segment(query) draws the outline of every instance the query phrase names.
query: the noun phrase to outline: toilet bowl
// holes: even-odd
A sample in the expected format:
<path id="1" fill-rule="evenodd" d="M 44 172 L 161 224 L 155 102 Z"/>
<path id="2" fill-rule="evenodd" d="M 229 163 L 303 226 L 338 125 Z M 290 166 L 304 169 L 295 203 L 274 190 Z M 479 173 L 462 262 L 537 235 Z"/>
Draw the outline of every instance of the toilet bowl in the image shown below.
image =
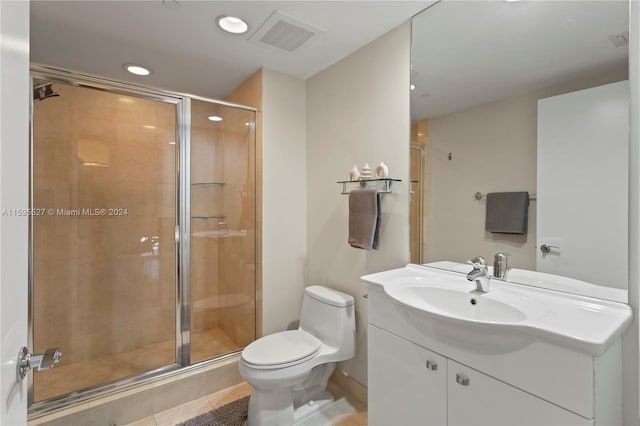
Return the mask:
<path id="1" fill-rule="evenodd" d="M 299 329 L 275 333 L 256 340 L 243 350 L 240 363 L 240 374 L 253 388 L 249 403 L 249 426 L 282 426 L 293 425 L 333 400 L 326 390 L 327 382 L 335 367 L 335 363 L 353 357 L 355 349 L 355 318 L 353 297 L 344 293 L 321 286 L 310 286 L 305 289 Z"/>

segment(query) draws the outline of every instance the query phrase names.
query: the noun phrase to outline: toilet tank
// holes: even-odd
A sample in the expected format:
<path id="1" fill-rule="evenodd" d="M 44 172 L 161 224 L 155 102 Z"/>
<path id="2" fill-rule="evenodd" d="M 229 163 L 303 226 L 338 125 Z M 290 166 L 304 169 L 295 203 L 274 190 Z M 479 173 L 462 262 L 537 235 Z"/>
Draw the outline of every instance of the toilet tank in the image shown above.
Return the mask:
<path id="1" fill-rule="evenodd" d="M 335 348 L 347 358 L 353 356 L 355 349 L 355 321 L 354 300 L 352 296 L 323 286 L 316 285 L 305 288 L 299 328 L 313 335 L 325 344 Z"/>

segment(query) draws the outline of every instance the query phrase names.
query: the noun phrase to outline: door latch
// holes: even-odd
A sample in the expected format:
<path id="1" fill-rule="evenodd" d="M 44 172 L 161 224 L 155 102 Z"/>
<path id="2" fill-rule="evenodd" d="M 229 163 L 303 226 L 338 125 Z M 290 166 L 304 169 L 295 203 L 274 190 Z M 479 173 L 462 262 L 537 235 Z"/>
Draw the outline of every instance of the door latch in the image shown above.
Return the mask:
<path id="1" fill-rule="evenodd" d="M 25 378 L 28 371 L 33 368 L 37 368 L 38 371 L 44 371 L 53 368 L 55 364 L 60 362 L 62 354 L 59 348 L 47 348 L 42 354 L 32 355 L 25 346 L 19 350 L 16 368 L 16 374 L 18 382 L 19 382 Z"/>
<path id="2" fill-rule="evenodd" d="M 540 247 L 540 251 L 544 254 L 547 254 L 551 252 L 553 248 L 554 249 L 559 249 L 559 247 L 546 244 L 542 244 Z"/>

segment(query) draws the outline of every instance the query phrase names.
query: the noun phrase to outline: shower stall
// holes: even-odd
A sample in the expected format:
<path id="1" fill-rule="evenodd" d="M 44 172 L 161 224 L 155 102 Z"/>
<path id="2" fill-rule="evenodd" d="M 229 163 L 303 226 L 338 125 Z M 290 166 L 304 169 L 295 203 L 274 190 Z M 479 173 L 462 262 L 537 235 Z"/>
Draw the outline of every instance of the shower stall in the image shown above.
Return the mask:
<path id="1" fill-rule="evenodd" d="M 256 338 L 256 112 L 254 108 L 188 95 L 156 90 L 43 67 L 32 67 L 33 96 L 31 124 L 30 241 L 30 347 L 39 352 L 47 348 L 59 348 L 64 356 L 54 369 L 32 373 L 29 385 L 30 414 L 42 413 L 136 383 L 145 382 L 192 365 L 210 363 L 234 354 Z"/>

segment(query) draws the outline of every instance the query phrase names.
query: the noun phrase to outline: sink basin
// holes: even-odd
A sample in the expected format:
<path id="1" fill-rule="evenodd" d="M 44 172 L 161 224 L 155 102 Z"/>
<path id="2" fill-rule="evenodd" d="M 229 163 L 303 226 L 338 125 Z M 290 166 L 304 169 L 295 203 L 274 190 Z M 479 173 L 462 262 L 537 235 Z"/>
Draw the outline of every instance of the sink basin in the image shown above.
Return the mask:
<path id="1" fill-rule="evenodd" d="M 474 283 L 467 281 L 466 274 L 410 264 L 405 267 L 361 277 L 368 284 L 370 296 L 380 294 L 384 297 L 388 297 L 418 331 L 437 338 L 445 343 L 487 353 L 515 351 L 537 339 L 560 345 L 595 356 L 601 356 L 615 339 L 619 337 L 631 322 L 632 312 L 628 305 L 616 302 L 532 287 L 504 281 L 491 281 L 490 291 L 486 293 L 476 292 Z"/>
<path id="2" fill-rule="evenodd" d="M 387 290 L 387 294 L 396 301 L 407 306 L 435 315 L 447 316 L 451 318 L 474 322 L 501 323 L 519 323 L 527 318 L 525 312 L 516 307 L 492 298 L 492 293 L 480 293 L 419 285 L 409 285 L 407 286 L 392 286 Z"/>

